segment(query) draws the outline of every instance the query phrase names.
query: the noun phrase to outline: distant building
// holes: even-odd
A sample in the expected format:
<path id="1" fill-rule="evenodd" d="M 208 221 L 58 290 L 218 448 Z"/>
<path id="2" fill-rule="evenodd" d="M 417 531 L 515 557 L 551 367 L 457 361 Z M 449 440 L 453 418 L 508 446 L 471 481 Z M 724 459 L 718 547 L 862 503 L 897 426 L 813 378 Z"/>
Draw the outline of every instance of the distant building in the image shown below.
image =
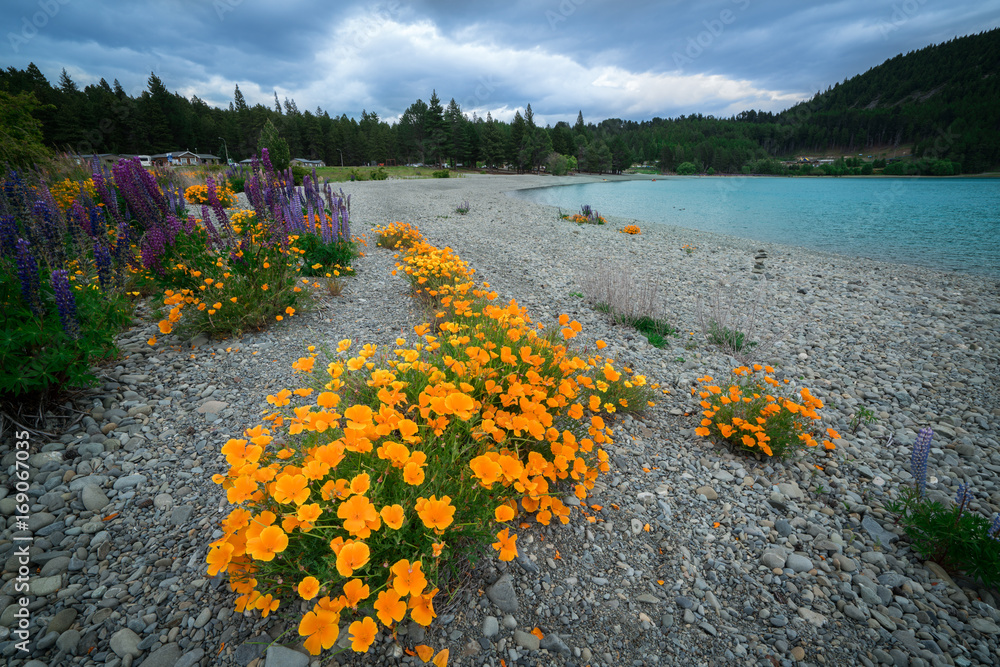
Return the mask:
<path id="1" fill-rule="evenodd" d="M 103 164 L 112 165 L 116 164 L 120 158 L 118 154 L 105 153 L 99 154 L 92 154 L 74 155 L 73 158 L 79 164 L 90 164 L 95 158 Z"/>
<path id="2" fill-rule="evenodd" d="M 317 167 L 315 168 L 326 167 L 325 163 L 321 160 L 314 160 L 302 158 L 295 158 L 290 161 L 291 165 L 295 166 L 299 166 L 309 168 Z"/>
<path id="3" fill-rule="evenodd" d="M 163 166 L 172 165 L 179 166 L 215 165 L 220 163 L 221 159 L 217 156 L 209 154 L 200 154 L 185 150 L 186 151 L 173 151 L 149 156 L 154 165 Z"/>

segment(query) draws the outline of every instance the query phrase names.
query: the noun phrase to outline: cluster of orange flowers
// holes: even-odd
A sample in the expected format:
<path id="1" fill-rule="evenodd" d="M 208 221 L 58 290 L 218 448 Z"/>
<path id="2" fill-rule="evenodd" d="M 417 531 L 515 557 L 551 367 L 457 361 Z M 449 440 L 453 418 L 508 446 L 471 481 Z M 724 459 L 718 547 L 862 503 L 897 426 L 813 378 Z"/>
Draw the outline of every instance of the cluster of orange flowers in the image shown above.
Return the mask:
<path id="1" fill-rule="evenodd" d="M 639 226 L 635 225 L 627 225 L 620 231 L 623 233 L 632 235 L 636 235 L 641 234 L 641 230 Z"/>
<path id="2" fill-rule="evenodd" d="M 66 179 L 50 185 L 49 190 L 61 212 L 67 211 L 76 199 L 81 195 L 81 191 L 87 194 L 92 201 L 97 201 L 96 189 L 92 179 L 88 179 L 84 181 L 75 181 L 70 179 Z"/>
<path id="3" fill-rule="evenodd" d="M 237 610 L 256 609 L 265 615 L 296 598 L 316 601 L 297 627 L 313 655 L 333 645 L 340 635 L 340 616 L 365 605 L 388 630 L 408 616 L 418 624 L 428 625 L 436 615 L 433 604 L 436 593 L 429 580 L 453 538 L 483 529 L 479 513 L 488 506 L 497 524 L 511 523 L 522 509 L 542 524 L 569 521 L 571 508 L 560 499 L 554 485 L 566 481 L 581 500 L 610 465 L 601 445 L 610 442 L 611 431 L 597 412 L 608 405 L 602 398 L 612 384 L 645 385 L 645 377 L 620 373 L 603 357 L 575 357 L 555 335 L 544 335 L 516 302 L 494 306 L 496 294 L 456 280 L 469 275 L 460 259 L 420 243 L 423 260 L 410 263 L 411 278 L 451 276 L 438 303 L 451 313 L 432 332 L 428 323 L 414 328 L 415 342 L 399 338 L 391 351 L 369 344 L 350 357 L 351 340 L 340 341 L 333 362 L 318 368 L 315 347 L 293 367 L 315 378 L 314 386 L 276 392 L 266 400 L 278 410 L 223 448 L 230 470 L 214 478 L 226 491 L 228 501 L 237 506 L 222 523 L 224 536 L 212 543 L 207 559 L 209 575 L 229 572 L 231 588 L 238 593 Z M 380 630 L 377 622 L 366 616 L 348 625 L 353 650 L 366 652 Z M 502 561 L 517 555 L 517 535 L 505 526 L 492 542 Z M 562 338 L 575 337 L 582 327 L 562 316 Z M 417 654 L 428 660 L 430 648 L 416 647 Z M 456 302 L 476 300 L 475 308 Z"/>
<path id="4" fill-rule="evenodd" d="M 408 248 L 423 240 L 423 236 L 416 228 L 408 223 L 404 223 L 396 221 L 383 227 L 378 225 L 372 229 L 372 233 L 378 238 L 378 246 L 394 249 L 401 249 Z"/>
<path id="5" fill-rule="evenodd" d="M 593 223 L 600 224 L 606 224 L 607 220 L 602 216 L 597 216 L 596 221 L 592 218 L 579 213 L 570 215 L 565 219 L 581 224 Z"/>
<path id="6" fill-rule="evenodd" d="M 184 195 L 186 202 L 190 205 L 196 205 L 209 204 L 208 191 L 207 184 L 189 186 L 185 191 Z M 230 189 L 228 185 L 220 185 L 216 185 L 216 192 L 219 199 L 224 207 L 230 207 L 235 205 L 236 201 L 236 195 L 234 191 Z"/>
<path id="7" fill-rule="evenodd" d="M 822 401 L 812 395 L 808 388 L 799 389 L 800 402 L 779 394 L 782 383 L 772 377 L 773 367 L 754 364 L 753 371 L 747 366 L 736 367 L 732 373 L 739 379 L 725 388 L 712 384 L 713 378 L 707 375 L 697 380 L 705 386 L 698 393 L 703 408 L 701 426 L 696 429 L 696 434 L 703 437 L 717 436 L 743 449 L 760 451 L 772 457 L 776 451 L 780 454 L 796 446 L 816 447 L 818 443 L 809 424 L 821 418 L 817 411 L 823 407 Z M 823 440 L 824 449 L 831 450 L 836 446 L 830 441 L 841 437 L 832 429 L 826 429 L 831 440 Z M 697 391 L 692 387 L 692 396 Z"/>

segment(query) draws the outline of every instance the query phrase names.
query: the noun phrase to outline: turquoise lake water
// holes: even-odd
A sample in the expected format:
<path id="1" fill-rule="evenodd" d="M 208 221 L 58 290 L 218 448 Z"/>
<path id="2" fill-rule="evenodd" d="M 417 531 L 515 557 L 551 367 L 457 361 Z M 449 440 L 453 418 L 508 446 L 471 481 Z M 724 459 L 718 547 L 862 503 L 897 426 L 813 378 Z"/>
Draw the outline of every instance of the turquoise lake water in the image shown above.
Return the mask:
<path id="1" fill-rule="evenodd" d="M 578 184 L 514 191 L 511 195 L 537 203 L 560 207 L 566 212 L 577 212 L 584 203 L 605 214 L 758 240 L 932 268 L 1000 277 L 1000 179 L 871 178 L 689 177 L 658 177 L 656 181 L 640 180 Z"/>

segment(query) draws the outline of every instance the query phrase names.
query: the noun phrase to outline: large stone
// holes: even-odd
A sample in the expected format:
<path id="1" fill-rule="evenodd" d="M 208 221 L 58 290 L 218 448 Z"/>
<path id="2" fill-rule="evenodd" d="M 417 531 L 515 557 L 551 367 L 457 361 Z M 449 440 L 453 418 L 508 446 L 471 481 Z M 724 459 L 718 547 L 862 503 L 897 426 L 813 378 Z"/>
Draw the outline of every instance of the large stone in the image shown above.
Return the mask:
<path id="1" fill-rule="evenodd" d="M 504 574 L 493 584 L 487 588 L 486 593 L 488 598 L 502 611 L 506 613 L 512 614 L 518 611 L 518 601 L 511 576 L 508 574 Z"/>
<path id="2" fill-rule="evenodd" d="M 784 568 L 787 556 L 782 552 L 773 550 L 769 550 L 764 552 L 761 558 L 762 564 L 770 569 L 780 568 Z"/>
<path id="3" fill-rule="evenodd" d="M 98 512 L 108 505 L 110 501 L 102 489 L 95 485 L 90 484 L 83 487 L 80 492 L 80 498 L 87 510 L 94 512 Z"/>
<path id="4" fill-rule="evenodd" d="M 711 486 L 705 485 L 696 489 L 696 494 L 703 495 L 709 500 L 715 500 L 719 497 L 717 493 Z"/>
<path id="5" fill-rule="evenodd" d="M 46 577 L 39 577 L 32 579 L 29 583 L 30 593 L 35 596 L 39 597 L 53 594 L 61 588 L 62 579 L 61 575 Z"/>
<path id="6" fill-rule="evenodd" d="M 69 629 L 77 618 L 78 613 L 76 609 L 72 608 L 68 608 L 61 611 L 52 618 L 46 630 L 46 634 L 53 632 L 62 633 Z"/>
<path id="7" fill-rule="evenodd" d="M 785 563 L 785 567 L 799 573 L 803 572 L 807 572 L 813 568 L 813 564 L 810 559 L 802 555 L 793 553 L 788 556 Z"/>
<path id="8" fill-rule="evenodd" d="M 56 645 L 58 649 L 69 655 L 75 655 L 77 651 L 81 636 L 79 631 L 71 629 L 60 634 L 56 641 Z"/>
<path id="9" fill-rule="evenodd" d="M 491 638 L 497 635 L 499 631 L 499 626 L 498 619 L 494 616 L 486 616 L 483 622 L 482 629 L 484 637 Z"/>
<path id="10" fill-rule="evenodd" d="M 175 643 L 168 643 L 155 651 L 146 658 L 141 664 L 145 667 L 175 667 L 181 655 L 182 651 L 180 647 Z"/>
<path id="11" fill-rule="evenodd" d="M 826 624 L 827 620 L 827 617 L 806 607 L 801 607 L 797 610 L 800 616 L 809 623 L 818 628 Z"/>
<path id="12" fill-rule="evenodd" d="M 1000 634 L 1000 627 L 996 623 L 989 619 L 977 617 L 970 619 L 969 624 L 977 631 L 987 634 Z"/>
<path id="13" fill-rule="evenodd" d="M 217 415 L 223 411 L 228 405 L 227 403 L 213 400 L 209 400 L 197 408 L 196 412 L 203 414 L 215 414 Z"/>
<path id="14" fill-rule="evenodd" d="M 123 628 L 112 635 L 110 641 L 110 647 L 118 657 L 123 658 L 128 655 L 138 657 L 141 653 L 138 648 L 140 641 L 139 635 L 127 628 Z"/>
<path id="15" fill-rule="evenodd" d="M 540 641 L 538 637 L 530 633 L 519 630 L 515 630 L 513 634 L 513 638 L 516 645 L 524 648 L 530 651 L 534 651 L 540 649 Z"/>
<path id="16" fill-rule="evenodd" d="M 310 661 L 309 656 L 279 645 L 273 645 L 268 648 L 264 665 L 264 667 L 308 667 Z"/>
<path id="17" fill-rule="evenodd" d="M 886 546 L 898 539 L 898 535 L 886 530 L 871 516 L 865 516 L 861 525 L 877 543 Z"/>
<path id="18" fill-rule="evenodd" d="M 790 499 L 799 499 L 805 497 L 803 492 L 796 482 L 790 482 L 788 483 L 780 483 L 776 485 L 779 493 Z"/>
<path id="19" fill-rule="evenodd" d="M 116 480 L 113 485 L 113 490 L 119 490 L 132 488 L 146 484 L 147 480 L 147 476 L 140 474 L 133 474 L 121 477 Z"/>

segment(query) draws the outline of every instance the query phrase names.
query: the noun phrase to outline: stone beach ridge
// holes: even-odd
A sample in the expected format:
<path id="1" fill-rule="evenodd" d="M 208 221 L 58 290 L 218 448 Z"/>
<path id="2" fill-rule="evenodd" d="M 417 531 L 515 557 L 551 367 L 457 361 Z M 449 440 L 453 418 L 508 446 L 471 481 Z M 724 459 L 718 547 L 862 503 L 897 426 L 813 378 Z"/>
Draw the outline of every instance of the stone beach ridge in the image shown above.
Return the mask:
<path id="1" fill-rule="evenodd" d="M 928 464 L 928 494 L 950 503 L 960 482 L 973 490 L 971 509 L 989 517 L 1000 510 L 1000 373 L 1000 282 L 988 277 L 948 273 L 617 218 L 610 210 L 606 226 L 577 225 L 557 218 L 555 209 L 519 200 L 508 191 L 599 178 L 471 175 L 462 178 L 351 183 L 353 234 L 396 220 L 413 224 L 435 245 L 452 247 L 504 300 L 515 299 L 548 328 L 565 312 L 584 325 L 577 346 L 592 349 L 599 338 L 609 343 L 604 353 L 671 390 L 640 418 L 622 417 L 613 424 L 612 467 L 587 502 L 601 504 L 600 520 L 519 530 L 519 558 L 504 564 L 487 552 L 428 629 L 404 623 L 398 637 L 405 648 L 421 642 L 451 649 L 450 665 L 720 665 L 988 665 L 1000 663 L 1000 596 L 918 560 L 881 508 L 893 490 L 910 481 L 910 448 L 920 427 L 936 431 Z M 10 666 L 92 665 L 166 667 L 422 664 L 382 632 L 367 655 L 308 656 L 296 650 L 298 603 L 288 602 L 292 616 L 237 615 L 225 576 L 207 577 L 204 555 L 229 507 L 210 476 L 225 470 L 221 444 L 259 422 L 268 393 L 297 386 L 291 365 L 310 345 L 346 339 L 388 345 L 422 320 L 390 253 L 371 244 L 339 297 L 319 297 L 315 310 L 287 319 L 269 330 L 223 341 L 162 336 L 154 348 L 145 341 L 159 329 L 147 309 L 119 339 L 124 358 L 99 370 L 103 385 L 85 393 L 73 407 L 86 413 L 65 435 L 33 440 L 31 508 L 27 531 L 17 532 L 11 489 L 15 460 L 11 441 L 0 442 L 0 564 L 0 654 Z M 725 292 L 747 301 L 762 287 L 768 323 L 789 333 L 766 359 L 795 386 L 808 386 L 824 403 L 822 424 L 843 434 L 836 451 L 773 463 L 731 453 L 694 434 L 699 412 L 689 390 L 703 374 L 725 379 L 734 364 L 697 333 L 696 300 L 711 298 L 722 280 Z M 657 350 L 634 330 L 613 324 L 575 295 L 595 272 L 623 270 L 656 282 L 679 336 Z M 31 536 L 32 654 L 18 653 L 13 640 L 18 537 Z M 851 434 L 850 419 L 863 405 L 879 419 Z M 617 232 L 626 223 L 642 227 L 639 237 Z M 465 199 L 472 207 L 464 217 L 453 210 Z"/>

